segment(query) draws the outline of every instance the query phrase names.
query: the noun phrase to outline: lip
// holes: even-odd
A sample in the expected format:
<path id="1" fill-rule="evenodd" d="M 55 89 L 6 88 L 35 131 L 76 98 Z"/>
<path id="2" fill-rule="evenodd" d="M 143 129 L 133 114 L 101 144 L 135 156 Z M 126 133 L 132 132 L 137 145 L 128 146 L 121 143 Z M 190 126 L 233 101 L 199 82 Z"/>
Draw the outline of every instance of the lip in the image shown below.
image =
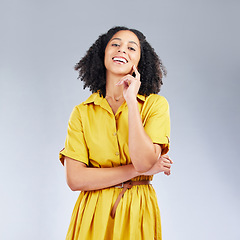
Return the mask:
<path id="1" fill-rule="evenodd" d="M 127 64 L 128 62 L 128 61 L 125 57 L 121 56 L 115 56 L 113 57 L 112 58 L 112 59 L 115 63 L 114 58 L 118 58 L 123 59 L 127 62 L 123 64 Z"/>

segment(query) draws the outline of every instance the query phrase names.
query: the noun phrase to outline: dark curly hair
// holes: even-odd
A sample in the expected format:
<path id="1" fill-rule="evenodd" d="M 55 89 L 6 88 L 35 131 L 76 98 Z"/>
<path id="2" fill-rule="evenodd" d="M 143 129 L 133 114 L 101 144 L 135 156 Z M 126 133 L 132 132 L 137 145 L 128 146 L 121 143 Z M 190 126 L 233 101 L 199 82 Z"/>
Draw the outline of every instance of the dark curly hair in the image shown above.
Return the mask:
<path id="1" fill-rule="evenodd" d="M 166 70 L 162 63 L 161 59 L 158 56 L 155 51 L 147 41 L 145 36 L 139 31 L 134 29 L 130 29 L 126 27 L 118 26 L 110 29 L 107 33 L 100 35 L 96 41 L 89 49 L 86 54 L 75 66 L 75 70 L 79 71 L 79 77 L 84 83 L 84 89 L 88 86 L 93 93 L 99 91 L 100 96 L 105 97 L 106 93 L 106 69 L 104 63 L 105 49 L 108 43 L 115 33 L 122 30 L 128 30 L 134 33 L 138 38 L 140 43 L 141 51 L 141 55 L 140 60 L 138 66 L 138 70 L 141 75 L 141 85 L 139 90 L 139 94 L 147 96 L 153 93 L 157 94 L 160 90 L 162 83 L 163 74 L 166 77 Z"/>

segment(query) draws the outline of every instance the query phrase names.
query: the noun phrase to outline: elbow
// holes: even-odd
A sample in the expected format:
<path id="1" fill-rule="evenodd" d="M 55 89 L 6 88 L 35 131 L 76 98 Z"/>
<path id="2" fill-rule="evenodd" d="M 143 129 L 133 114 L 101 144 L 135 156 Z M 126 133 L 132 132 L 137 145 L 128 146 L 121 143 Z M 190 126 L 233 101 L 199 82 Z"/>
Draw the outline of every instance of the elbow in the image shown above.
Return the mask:
<path id="1" fill-rule="evenodd" d="M 71 183 L 67 183 L 69 187 L 72 191 L 81 191 L 76 185 Z"/>
<path id="2" fill-rule="evenodd" d="M 155 157 L 145 157 L 142 159 L 141 160 L 138 156 L 138 158 L 134 160 L 133 158 L 132 161 L 134 167 L 136 171 L 140 173 L 144 173 L 150 170 L 155 164 L 157 160 Z M 145 160 L 148 159 L 148 161 Z"/>
<path id="3" fill-rule="evenodd" d="M 78 182 L 74 179 L 69 177 L 67 177 L 67 184 L 72 191 L 84 191 L 85 189 L 84 185 L 80 182 Z"/>
<path id="4" fill-rule="evenodd" d="M 85 171 L 86 173 L 86 166 L 85 164 L 66 157 L 65 156 L 64 162 L 65 168 L 66 180 L 67 184 L 72 191 L 82 191 L 86 190 L 87 181 Z"/>
<path id="5" fill-rule="evenodd" d="M 80 190 L 77 186 L 73 181 L 69 181 L 67 178 L 67 183 L 68 187 L 73 191 L 77 191 Z"/>
<path id="6" fill-rule="evenodd" d="M 140 173 L 144 173 L 150 170 L 156 163 L 158 159 L 159 155 L 159 151 L 156 151 L 155 149 L 154 153 L 148 153 L 144 155 L 143 154 L 139 155 L 139 154 L 131 158 L 132 162 L 133 165 L 136 171 Z"/>
<path id="7" fill-rule="evenodd" d="M 154 164 L 148 163 L 139 163 L 141 164 L 137 163 L 139 164 L 133 164 L 134 167 L 136 171 L 140 173 L 144 173 L 148 171 L 152 168 Z"/>

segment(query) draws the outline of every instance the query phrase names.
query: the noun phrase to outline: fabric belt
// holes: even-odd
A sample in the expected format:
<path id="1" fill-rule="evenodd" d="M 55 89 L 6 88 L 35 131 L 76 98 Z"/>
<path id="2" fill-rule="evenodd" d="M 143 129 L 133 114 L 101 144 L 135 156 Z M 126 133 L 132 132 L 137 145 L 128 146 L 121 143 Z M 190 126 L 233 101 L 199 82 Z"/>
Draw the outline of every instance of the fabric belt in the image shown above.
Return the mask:
<path id="1" fill-rule="evenodd" d="M 123 189 L 118 196 L 118 197 L 115 202 L 110 214 L 113 219 L 115 216 L 116 210 L 118 205 L 120 201 L 127 189 L 129 189 L 133 187 L 131 186 L 142 185 L 148 185 L 152 183 L 148 180 L 133 181 L 129 180 L 129 181 L 124 182 L 120 184 L 119 184 L 112 187 L 121 188 Z"/>

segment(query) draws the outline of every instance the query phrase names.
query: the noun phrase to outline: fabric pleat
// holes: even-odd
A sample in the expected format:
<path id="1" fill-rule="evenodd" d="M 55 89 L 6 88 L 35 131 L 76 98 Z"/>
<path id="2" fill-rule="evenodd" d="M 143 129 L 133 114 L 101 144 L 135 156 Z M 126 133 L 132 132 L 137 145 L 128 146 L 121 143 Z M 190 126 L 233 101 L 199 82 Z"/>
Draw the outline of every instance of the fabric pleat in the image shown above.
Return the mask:
<path id="1" fill-rule="evenodd" d="M 117 208 L 115 217 L 113 220 L 110 215 L 111 210 L 118 196 L 122 189 L 113 187 L 101 190 L 81 192 L 78 198 L 74 208 L 66 240 L 161 240 L 161 229 L 160 214 L 158 206 L 156 194 L 152 186 L 153 185 L 141 185 L 139 186 L 134 186 L 126 191 Z M 146 179 L 146 177 L 141 177 L 137 180 Z"/>

